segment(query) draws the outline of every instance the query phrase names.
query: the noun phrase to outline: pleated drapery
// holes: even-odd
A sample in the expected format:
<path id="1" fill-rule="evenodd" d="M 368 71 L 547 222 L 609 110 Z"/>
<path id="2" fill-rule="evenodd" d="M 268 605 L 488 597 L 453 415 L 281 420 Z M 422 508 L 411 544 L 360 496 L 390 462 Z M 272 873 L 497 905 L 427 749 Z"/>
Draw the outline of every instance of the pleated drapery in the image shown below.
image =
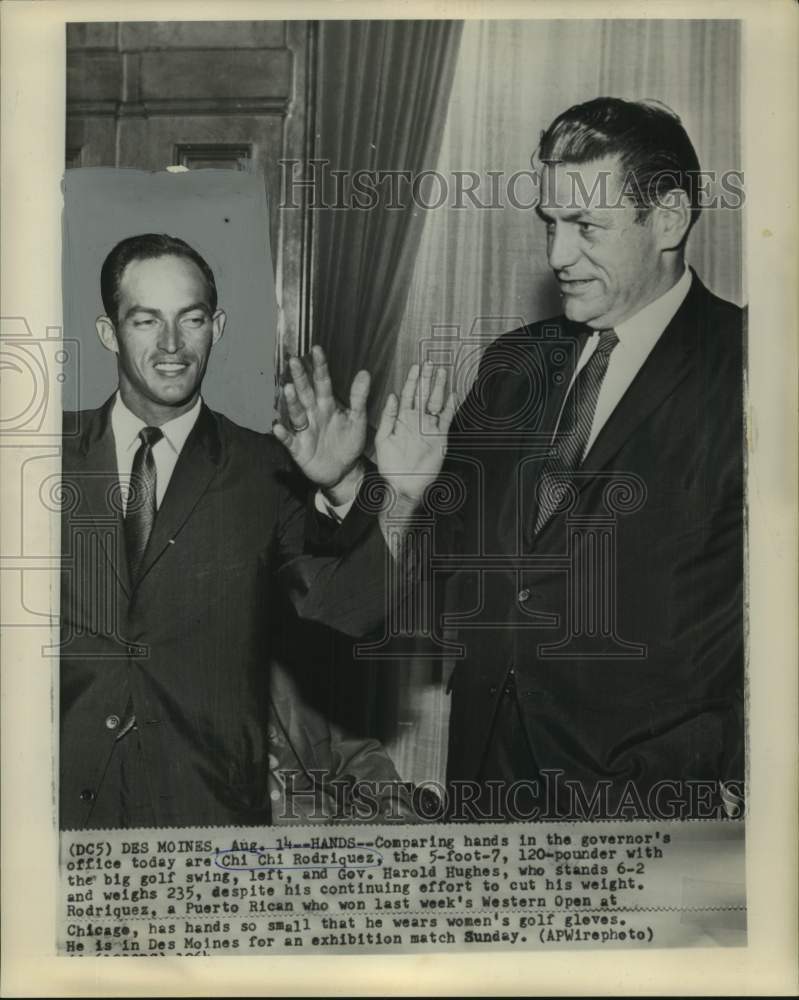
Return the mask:
<path id="1" fill-rule="evenodd" d="M 313 210 L 316 272 L 312 319 L 313 339 L 326 349 L 336 389 L 343 397 L 355 372 L 363 367 L 371 371 L 377 383 L 372 392 L 373 401 L 383 396 L 380 387 L 389 373 L 424 222 L 424 214 L 415 207 L 412 184 L 398 176 L 404 171 L 413 179 L 437 164 L 462 28 L 458 21 L 322 21 L 320 28 L 317 156 L 326 206 Z M 379 194 L 372 208 L 355 205 L 353 181 L 356 172 L 369 174 L 360 187 L 369 186 Z"/>

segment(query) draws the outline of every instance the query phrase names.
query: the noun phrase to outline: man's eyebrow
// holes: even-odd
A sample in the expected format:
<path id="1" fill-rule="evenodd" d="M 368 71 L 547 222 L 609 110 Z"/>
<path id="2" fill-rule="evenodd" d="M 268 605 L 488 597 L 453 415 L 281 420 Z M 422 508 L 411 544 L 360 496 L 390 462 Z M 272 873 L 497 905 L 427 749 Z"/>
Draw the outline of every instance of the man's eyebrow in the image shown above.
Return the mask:
<path id="1" fill-rule="evenodd" d="M 149 307 L 134 304 L 124 314 L 123 319 L 127 319 L 136 313 L 145 313 L 156 317 L 160 317 L 161 313 L 159 310 Z"/>
<path id="2" fill-rule="evenodd" d="M 123 319 L 126 319 L 136 313 L 144 313 L 155 317 L 159 317 L 163 316 L 160 310 L 150 307 L 134 304 L 125 313 Z M 178 316 L 182 316 L 188 313 L 199 309 L 210 316 L 211 312 L 210 308 L 207 303 L 201 301 L 189 305 L 183 308 L 178 312 Z"/>
<path id="3" fill-rule="evenodd" d="M 179 311 L 178 315 L 181 316 L 196 310 L 201 310 L 210 316 L 211 312 L 210 308 L 206 302 L 201 301 L 185 307 Z"/>

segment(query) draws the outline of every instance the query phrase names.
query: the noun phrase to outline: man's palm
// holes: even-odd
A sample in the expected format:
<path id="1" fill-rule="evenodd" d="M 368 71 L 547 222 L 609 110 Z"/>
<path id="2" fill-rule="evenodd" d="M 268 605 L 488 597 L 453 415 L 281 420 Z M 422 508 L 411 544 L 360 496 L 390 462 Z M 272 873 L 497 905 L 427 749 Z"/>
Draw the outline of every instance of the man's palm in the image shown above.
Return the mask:
<path id="1" fill-rule="evenodd" d="M 425 364 L 420 371 L 415 364 L 409 372 L 399 400 L 393 393 L 387 398 L 375 441 L 378 471 L 401 497 L 417 502 L 421 499 L 428 485 L 436 479 L 441 469 L 446 452 L 446 437 L 456 409 L 455 393 L 450 393 L 446 406 L 442 408 L 446 378 L 445 370 L 440 368 L 433 379 L 431 365 Z"/>
<path id="2" fill-rule="evenodd" d="M 275 435 L 286 447 L 305 476 L 320 487 L 330 487 L 340 482 L 358 461 L 364 450 L 367 424 L 366 409 L 370 380 L 368 372 L 362 371 L 355 376 L 351 387 L 349 409 L 342 408 L 335 399 L 324 353 L 320 347 L 314 346 L 312 350 L 313 364 L 313 383 L 309 379 L 299 358 L 290 359 L 291 380 L 284 389 L 290 430 L 278 422 L 273 428 Z"/>

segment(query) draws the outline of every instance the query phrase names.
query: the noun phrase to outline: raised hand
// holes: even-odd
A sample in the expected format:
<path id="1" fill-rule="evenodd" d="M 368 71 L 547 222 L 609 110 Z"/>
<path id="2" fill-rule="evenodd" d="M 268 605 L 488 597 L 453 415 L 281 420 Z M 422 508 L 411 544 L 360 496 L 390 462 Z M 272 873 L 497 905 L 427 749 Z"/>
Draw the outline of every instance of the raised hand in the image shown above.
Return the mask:
<path id="1" fill-rule="evenodd" d="M 342 408 L 335 399 L 324 353 L 319 345 L 312 347 L 313 373 L 310 381 L 300 359 L 293 356 L 289 362 L 291 380 L 284 388 L 289 427 L 277 421 L 273 427 L 274 434 L 287 449 L 296 463 L 308 479 L 325 489 L 336 487 L 357 468 L 365 445 L 367 421 L 366 406 L 370 383 L 369 372 L 359 371 L 352 382 L 348 409 Z"/>
<path id="2" fill-rule="evenodd" d="M 392 392 L 386 401 L 375 440 L 378 469 L 382 476 L 401 497 L 417 504 L 428 485 L 435 480 L 441 469 L 446 452 L 447 434 L 456 410 L 457 402 L 455 394 L 450 392 L 445 405 L 446 369 L 440 368 L 433 374 L 433 365 L 427 361 L 423 366 L 413 365 L 409 371 L 399 399 Z"/>

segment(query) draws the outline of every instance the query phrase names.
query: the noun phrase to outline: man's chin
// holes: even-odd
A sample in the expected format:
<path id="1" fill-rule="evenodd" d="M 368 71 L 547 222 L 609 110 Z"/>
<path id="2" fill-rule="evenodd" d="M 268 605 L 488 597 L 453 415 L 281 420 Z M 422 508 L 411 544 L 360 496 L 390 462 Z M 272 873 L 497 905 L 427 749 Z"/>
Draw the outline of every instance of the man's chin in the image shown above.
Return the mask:
<path id="1" fill-rule="evenodd" d="M 192 394 L 196 389 L 196 385 L 194 381 L 182 376 L 174 377 L 164 376 L 150 382 L 148 387 L 153 394 L 166 399 L 171 399 L 177 397 L 186 397 Z"/>
<path id="2" fill-rule="evenodd" d="M 588 323 L 592 316 L 592 311 L 579 303 L 569 298 L 564 299 L 564 314 L 570 321 L 578 323 Z"/>
<path id="3" fill-rule="evenodd" d="M 588 302 L 580 302 L 566 297 L 563 302 L 563 309 L 565 317 L 572 322 L 589 326 L 595 329 L 601 329 L 606 326 L 605 322 L 606 312 L 599 306 L 595 304 L 591 306 Z"/>
<path id="4" fill-rule="evenodd" d="M 150 394 L 152 401 L 158 405 L 173 408 L 179 408 L 192 402 L 197 393 L 196 387 L 176 384 L 169 386 L 159 386 L 158 389 Z"/>

